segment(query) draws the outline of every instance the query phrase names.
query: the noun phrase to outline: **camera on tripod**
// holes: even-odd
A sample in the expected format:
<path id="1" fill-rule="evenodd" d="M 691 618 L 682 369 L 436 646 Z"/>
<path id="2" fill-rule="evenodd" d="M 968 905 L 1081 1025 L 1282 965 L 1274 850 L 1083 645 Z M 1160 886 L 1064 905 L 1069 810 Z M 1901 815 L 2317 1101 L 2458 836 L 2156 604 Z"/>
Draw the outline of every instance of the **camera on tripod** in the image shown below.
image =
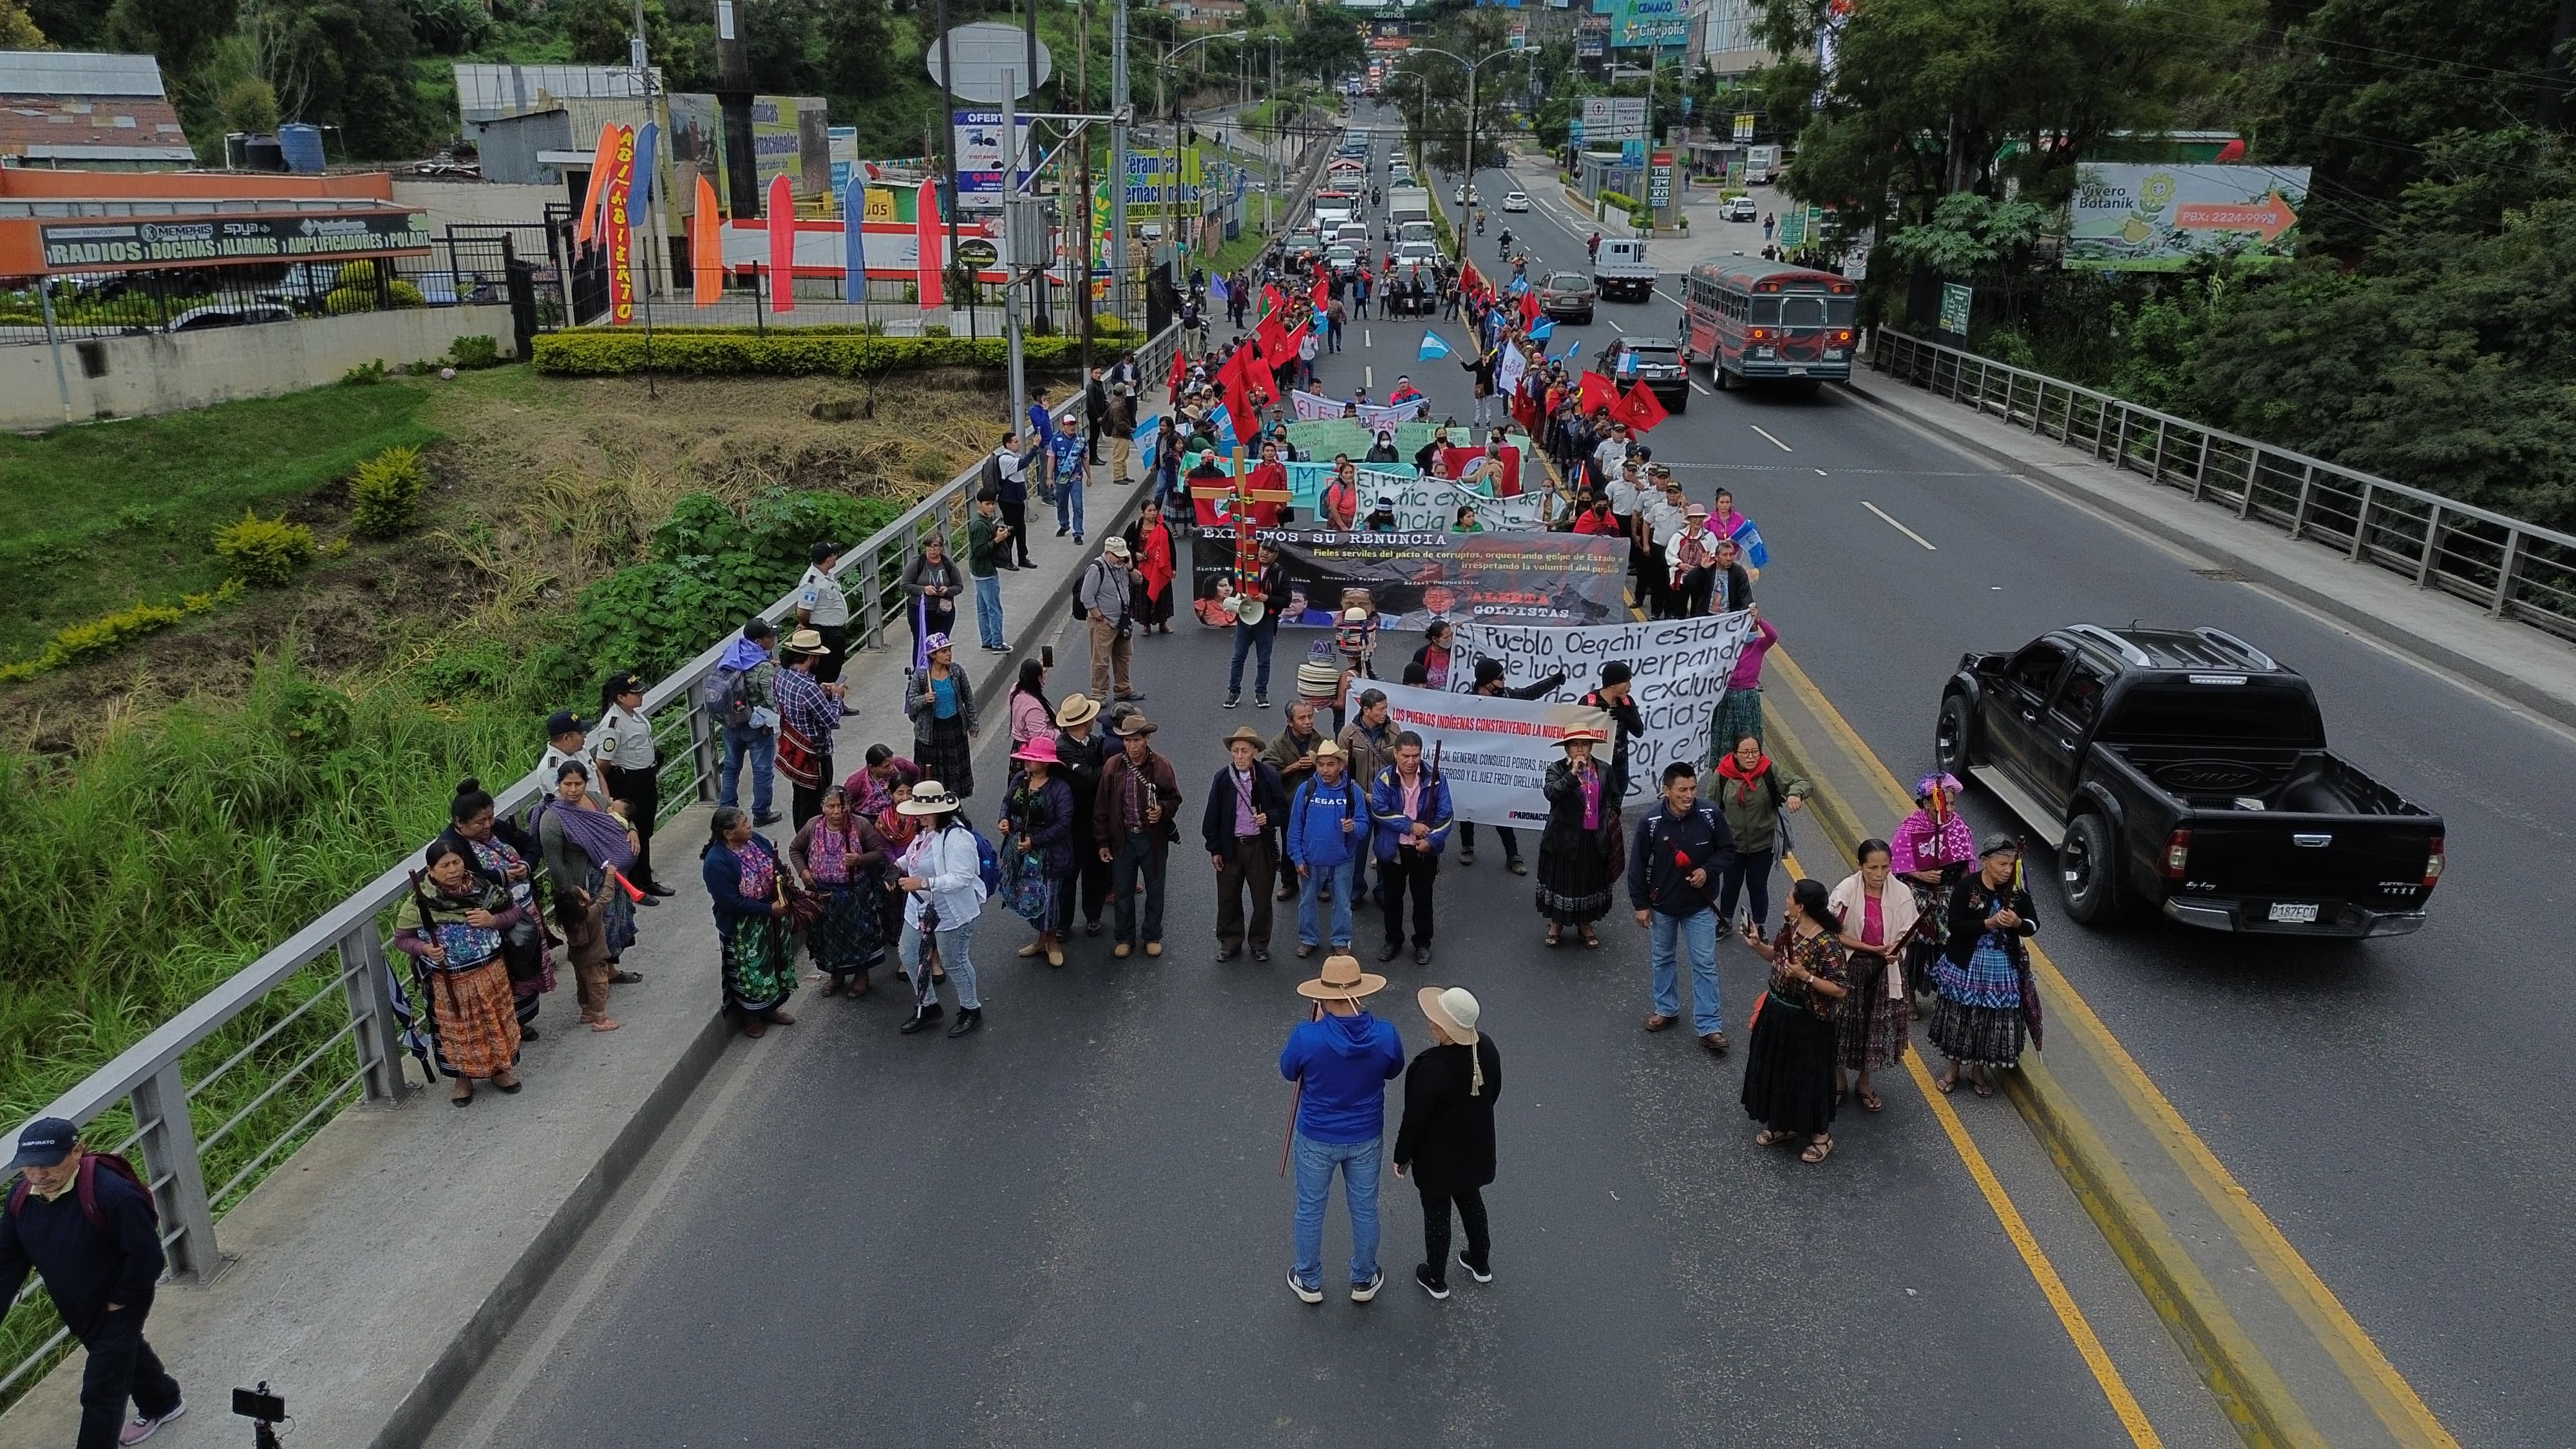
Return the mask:
<path id="1" fill-rule="evenodd" d="M 282 1396 L 270 1393 L 268 1384 L 264 1379 L 253 1389 L 234 1389 L 232 1395 L 232 1412 L 236 1416 L 254 1420 L 254 1449 L 279 1449 L 279 1440 L 274 1426 L 289 1419 Z"/>

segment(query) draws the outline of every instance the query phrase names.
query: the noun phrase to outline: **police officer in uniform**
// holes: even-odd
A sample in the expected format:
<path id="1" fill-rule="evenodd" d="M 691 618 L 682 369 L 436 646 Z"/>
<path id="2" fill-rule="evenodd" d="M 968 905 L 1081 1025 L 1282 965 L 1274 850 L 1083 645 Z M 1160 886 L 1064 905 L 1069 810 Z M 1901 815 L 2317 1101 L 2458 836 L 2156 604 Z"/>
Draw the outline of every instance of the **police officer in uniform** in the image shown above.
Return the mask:
<path id="1" fill-rule="evenodd" d="M 826 684 L 837 682 L 842 672 L 850 613 L 846 597 L 833 572 L 837 564 L 841 546 L 828 541 L 815 544 L 810 553 L 812 563 L 800 582 L 797 606 L 798 620 L 821 634 L 826 651 L 817 661 L 813 672 L 816 682 Z"/>
<path id="2" fill-rule="evenodd" d="M 647 900 L 676 894 L 653 875 L 651 844 L 658 811 L 658 760 L 650 722 L 641 709 L 645 684 L 633 670 L 611 673 L 602 689 L 602 736 L 594 750 L 603 776 L 601 784 L 606 797 L 625 802 L 627 817 L 637 837 L 638 850 L 631 874 L 632 884 L 648 893 Z"/>
<path id="3" fill-rule="evenodd" d="M 560 766 L 568 760 L 577 760 L 583 765 L 594 783 L 600 778 L 600 767 L 586 739 L 590 726 L 569 709 L 553 712 L 545 725 L 549 744 L 538 766 L 544 792 L 552 793 Z"/>

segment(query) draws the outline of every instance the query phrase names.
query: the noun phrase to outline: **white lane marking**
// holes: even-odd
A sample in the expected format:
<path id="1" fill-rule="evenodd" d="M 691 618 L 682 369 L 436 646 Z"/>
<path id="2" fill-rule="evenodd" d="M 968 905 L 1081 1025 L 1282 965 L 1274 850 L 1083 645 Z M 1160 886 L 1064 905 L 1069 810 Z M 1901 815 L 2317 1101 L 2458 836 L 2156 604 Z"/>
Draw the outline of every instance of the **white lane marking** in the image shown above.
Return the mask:
<path id="1" fill-rule="evenodd" d="M 1613 319 L 1604 319 L 1613 330 L 1624 334 L 1625 329 Z"/>
<path id="2" fill-rule="evenodd" d="M 1817 468 L 1813 470 L 1816 476 L 1823 477 L 1829 476 L 1824 469 Z"/>
<path id="3" fill-rule="evenodd" d="M 1751 429 L 1784 452 L 1795 452 L 1792 448 L 1762 428 L 1757 425 L 1749 425 Z"/>
<path id="4" fill-rule="evenodd" d="M 1937 551 L 1936 546 L 1911 529 L 1897 520 L 1873 503 L 1863 500 L 1863 507 L 1928 551 Z"/>
<path id="5" fill-rule="evenodd" d="M 1373 389 L 1374 385 L 1373 372 L 1373 365 L 1364 365 L 1364 386 Z"/>
<path id="6" fill-rule="evenodd" d="M 1692 390 L 1706 396 L 1713 396 L 1710 390 L 1700 385 L 1695 379 L 1688 383 Z"/>
<path id="7" fill-rule="evenodd" d="M 1363 347 L 1373 347 L 1373 330 L 1364 328 L 1363 331 Z"/>

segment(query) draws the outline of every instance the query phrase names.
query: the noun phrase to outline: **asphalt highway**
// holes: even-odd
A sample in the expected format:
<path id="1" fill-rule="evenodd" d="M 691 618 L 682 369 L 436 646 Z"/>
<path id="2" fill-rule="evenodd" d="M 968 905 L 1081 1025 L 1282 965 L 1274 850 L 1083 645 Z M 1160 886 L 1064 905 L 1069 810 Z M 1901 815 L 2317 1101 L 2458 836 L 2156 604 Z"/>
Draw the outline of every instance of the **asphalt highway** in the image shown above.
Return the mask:
<path id="1" fill-rule="evenodd" d="M 1347 1230 L 1337 1198 L 1327 1223 L 1327 1303 L 1309 1309 L 1285 1292 L 1291 1190 L 1276 1172 L 1289 1099 L 1274 1057 L 1297 1012 L 1292 914 L 1283 911 L 1271 964 L 1212 961 L 1213 879 L 1188 839 L 1173 854 L 1167 956 L 1119 963 L 1079 935 L 1061 972 L 1012 958 L 1026 928 L 990 909 L 978 934 L 989 1025 L 967 1041 L 897 1037 L 894 1003 L 801 1000 L 798 1026 L 736 1047 L 452 1415 L 441 1442 L 519 1444 L 1470 1444 L 2133 1442 L 1954 1143 L 1901 1081 L 1879 1118 L 1846 1112 L 1835 1157 L 1818 1169 L 1757 1151 L 1736 1099 L 1743 1053 L 1713 1061 L 1682 1032 L 1644 1035 L 1643 934 L 1614 913 L 1601 952 L 1541 949 L 1529 888 L 1483 831 L 1478 864 L 1444 869 L 1434 964 L 1395 963 L 1383 1008 L 1414 1050 L 1427 1043 L 1410 988 L 1463 982 L 1479 993 L 1506 1064 L 1495 1281 L 1432 1304 L 1408 1280 L 1420 1222 L 1409 1184 L 1384 1183 L 1386 1293 L 1363 1308 L 1343 1298 Z M 1774 551 L 1759 593 L 1788 650 L 1902 779 L 1926 766 L 1938 687 L 1964 649 L 2008 647 L 2069 620 L 2219 623 L 2315 678 L 2337 748 L 2450 820 L 2451 869 L 2424 934 L 2361 946 L 2253 947 L 2160 924 L 2092 934 L 2049 911 L 2042 938 L 2085 996 L 2464 1443 L 2576 1443 L 2576 1396 L 2561 1371 L 2572 1323 L 2569 1144 L 2513 1100 L 2565 1097 L 2571 1007 L 2557 985 L 2576 756 L 2565 736 L 2248 586 L 2196 576 L 2187 561 L 1833 391 L 1697 395 L 1651 439 L 1700 500 L 1730 485 Z M 2233 1442 L 2194 1376 L 2010 1109 L 1960 1096 L 1969 1136 L 2167 1444 Z M 1194 811 L 1233 725 L 1279 729 L 1279 711 L 1220 709 L 1227 640 L 1181 617 L 1178 636 L 1139 644 L 1139 680 Z M 1443 413 L 1469 414 L 1465 374 L 1415 357 L 1422 323 L 1362 321 L 1323 367 L 1333 391 L 1410 373 Z M 1594 356 L 1616 331 L 1669 334 L 1679 308 L 1662 296 L 1558 332 Z M 1580 265 L 1583 246 L 1541 206 L 1511 228 L 1548 263 Z M 1761 979 L 1750 954 L 1723 952 L 1727 1013 L 1739 1028 Z M 1080 687 L 1082 642 L 1065 630 L 1053 692 Z M 1273 688 L 1284 699 L 1302 639 L 1285 632 Z M 1490 210 L 1513 180 L 1493 169 L 1478 177 Z M 1002 778 L 990 731 L 978 778 Z"/>
<path id="2" fill-rule="evenodd" d="M 1759 524 L 1774 557 L 1756 592 L 1790 653 L 1902 781 L 1928 770 L 1938 693 L 1964 651 L 2013 648 L 2062 623 L 2218 625 L 2249 640 L 2316 683 L 2333 748 L 2447 820 L 2449 866 L 2422 933 L 2357 945 L 2237 940 L 2156 922 L 2092 932 L 2056 916 L 2042 936 L 2061 968 L 2462 1443 L 2576 1444 L 2576 1389 L 2563 1370 L 2576 1335 L 2576 1242 L 2564 1215 L 2576 1196 L 2576 1150 L 2536 1107 L 2569 1097 L 2576 1005 L 2559 970 L 2576 942 L 2566 864 L 2576 850 L 2576 743 L 2565 730 L 2257 587 L 2018 479 L 1838 389 L 1711 392 L 1700 374 L 1688 411 L 1657 428 L 1649 441 L 1703 502 L 1724 485 Z M 1616 333 L 1677 335 L 1680 289 L 1670 276 L 1651 303 L 1602 303 L 1590 328 L 1559 327 L 1557 349 L 1579 336 L 1592 356 Z M 1581 266 L 1585 230 L 1534 183 L 1540 210 L 1510 217 L 1516 243 L 1552 265 Z M 1511 175 L 1489 168 L 1478 179 L 1493 226 Z M 1966 808 L 1981 829 L 2015 822 L 1980 790 Z M 1495 255 L 1491 237 L 1469 239 L 1480 266 Z M 1744 250 L 1759 250 L 1758 227 L 1740 227 Z M 2369 588 L 2406 587 L 2369 570 Z"/>

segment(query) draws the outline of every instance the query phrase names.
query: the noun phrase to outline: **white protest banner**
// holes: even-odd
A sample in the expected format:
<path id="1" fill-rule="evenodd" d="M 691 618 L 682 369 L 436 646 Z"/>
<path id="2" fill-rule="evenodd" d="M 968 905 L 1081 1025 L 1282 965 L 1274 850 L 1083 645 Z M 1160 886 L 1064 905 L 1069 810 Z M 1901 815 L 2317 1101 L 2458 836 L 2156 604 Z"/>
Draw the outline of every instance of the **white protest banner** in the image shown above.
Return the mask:
<path id="1" fill-rule="evenodd" d="M 1412 730 L 1423 738 L 1426 769 L 1435 758 L 1451 792 L 1454 818 L 1489 825 L 1528 828 L 1543 827 L 1549 813 L 1543 790 L 1545 770 L 1563 756 L 1558 740 L 1576 724 L 1609 729 L 1605 714 L 1573 704 L 1441 692 L 1399 685 L 1380 685 L 1389 699 L 1392 723 L 1398 731 Z"/>
<path id="2" fill-rule="evenodd" d="M 1712 715 L 1753 627 L 1749 611 L 1687 619 L 1573 627 L 1461 621 L 1455 647 L 1463 652 L 1464 664 L 1454 662 L 1449 676 L 1453 689 L 1471 688 L 1475 660 L 1490 657 L 1504 662 L 1506 689 L 1527 687 L 1561 671 L 1568 677 L 1546 698 L 1562 702 L 1576 701 L 1596 686 L 1601 664 L 1622 660 L 1632 669 L 1632 693 L 1645 721 L 1645 735 L 1631 742 L 1629 756 L 1629 801 L 1654 794 L 1663 765 L 1677 759 L 1706 763 Z"/>
<path id="3" fill-rule="evenodd" d="M 1291 394 L 1295 418 L 1301 421 L 1344 418 L 1347 410 L 1356 406 L 1355 421 L 1372 432 L 1421 419 L 1427 414 L 1428 397 L 1418 397 L 1399 404 L 1351 404 L 1343 400 L 1298 389 Z"/>

